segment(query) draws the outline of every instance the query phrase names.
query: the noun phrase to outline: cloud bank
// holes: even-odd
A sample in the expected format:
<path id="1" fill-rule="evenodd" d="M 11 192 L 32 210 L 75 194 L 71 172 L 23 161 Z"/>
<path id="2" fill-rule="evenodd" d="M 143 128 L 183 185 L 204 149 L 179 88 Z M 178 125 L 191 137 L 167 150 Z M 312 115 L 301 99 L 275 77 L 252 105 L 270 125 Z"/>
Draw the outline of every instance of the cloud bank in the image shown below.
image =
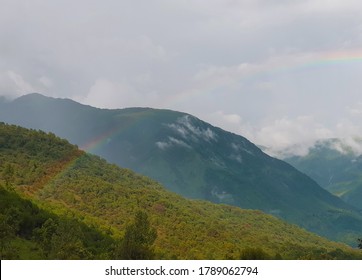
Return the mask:
<path id="1" fill-rule="evenodd" d="M 0 95 L 13 98 L 32 92 L 39 92 L 49 96 L 73 98 L 80 102 L 101 108 L 121 108 L 133 106 L 142 106 L 172 109 L 187 112 L 230 131 L 241 134 L 258 144 L 268 146 L 272 151 L 285 150 L 292 146 L 297 152 L 302 152 L 317 138 L 336 137 L 353 138 L 362 134 L 361 124 L 362 52 L 362 2 L 355 0 L 323 0 L 289 1 L 259 0 L 255 1 L 213 0 L 209 1 L 123 0 L 36 1 L 2 0 L 0 13 Z M 304 143 L 305 148 L 295 148 L 299 143 Z"/>

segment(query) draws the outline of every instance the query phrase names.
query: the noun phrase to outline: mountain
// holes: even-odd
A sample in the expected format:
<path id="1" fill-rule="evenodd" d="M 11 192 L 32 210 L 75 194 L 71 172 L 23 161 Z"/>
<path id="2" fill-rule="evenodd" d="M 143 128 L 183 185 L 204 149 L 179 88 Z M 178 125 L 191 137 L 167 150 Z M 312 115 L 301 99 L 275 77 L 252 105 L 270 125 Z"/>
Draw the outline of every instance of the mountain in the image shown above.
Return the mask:
<path id="1" fill-rule="evenodd" d="M 129 230 L 133 224 L 133 219 L 141 211 L 148 217 L 149 225 L 156 233 L 152 250 L 156 259 L 231 259 L 255 257 L 259 258 L 308 259 L 362 259 L 362 252 L 339 243 L 332 242 L 257 210 L 244 210 L 231 206 L 215 204 L 206 201 L 188 200 L 166 190 L 156 182 L 133 172 L 108 163 L 97 156 L 87 154 L 52 134 L 0 123 L 0 218 L 2 259 L 85 259 L 116 258 Z"/>
<path id="2" fill-rule="evenodd" d="M 129 168 L 162 183 L 168 189 L 189 198 L 204 199 L 214 202 L 228 204 L 250 209 L 258 209 L 299 225 L 309 230 L 336 240 L 341 240 L 353 244 L 362 231 L 362 216 L 358 211 L 323 189 L 314 181 L 285 162 L 268 156 L 244 137 L 230 133 L 206 123 L 188 114 L 166 110 L 157 110 L 149 108 L 133 108 L 113 110 L 99 109 L 83 105 L 68 99 L 55 99 L 36 94 L 30 94 L 0 105 L 0 120 L 23 126 L 52 132 L 87 150 L 123 167 Z"/>
<path id="3" fill-rule="evenodd" d="M 318 141 L 315 146 L 310 149 L 307 155 L 303 156 L 293 156 L 283 159 L 312 178 L 325 189 L 338 196 L 346 202 L 362 210 L 362 156 L 355 152 L 352 146 L 339 139 L 330 139 L 328 140 Z"/>

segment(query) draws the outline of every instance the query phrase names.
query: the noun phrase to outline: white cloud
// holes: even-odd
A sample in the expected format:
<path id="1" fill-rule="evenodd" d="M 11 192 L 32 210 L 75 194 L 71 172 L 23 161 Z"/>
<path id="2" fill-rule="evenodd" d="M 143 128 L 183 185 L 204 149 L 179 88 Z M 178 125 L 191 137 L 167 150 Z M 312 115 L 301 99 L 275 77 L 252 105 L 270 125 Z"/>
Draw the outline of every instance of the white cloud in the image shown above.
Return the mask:
<path id="1" fill-rule="evenodd" d="M 173 137 L 169 137 L 170 144 L 171 143 L 175 145 L 178 145 L 186 148 L 190 148 L 192 147 L 183 141 L 179 139 L 177 139 Z"/>
<path id="2" fill-rule="evenodd" d="M 217 137 L 216 133 L 209 128 L 205 129 L 196 126 L 192 123 L 193 118 L 187 115 L 184 116 L 178 119 L 177 123 L 181 125 L 189 131 L 194 137 L 193 139 L 198 139 L 195 136 L 202 139 L 206 141 L 217 141 Z"/>
<path id="3" fill-rule="evenodd" d="M 331 131 L 322 125 L 317 123 L 312 116 L 301 116 L 295 119 L 282 118 L 265 125 L 258 131 L 255 133 L 254 140 L 257 143 L 269 148 L 268 152 L 272 154 L 282 156 L 287 155 L 290 153 L 298 155 L 304 155 L 308 153 L 309 147 L 311 147 L 317 139 L 326 139 L 332 137 L 333 135 Z"/>
<path id="4" fill-rule="evenodd" d="M 176 124 L 172 123 L 174 124 L 167 124 L 168 128 L 169 127 L 175 131 L 184 139 L 188 139 L 188 138 L 190 134 L 188 130 L 187 131 L 186 127 L 182 126 L 177 123 Z"/>
<path id="5" fill-rule="evenodd" d="M 165 150 L 169 148 L 170 146 L 171 148 L 171 144 L 167 142 L 158 141 L 157 143 L 156 141 L 156 146 L 162 150 Z"/>
<path id="6" fill-rule="evenodd" d="M 342 119 L 338 121 L 336 125 L 335 132 L 336 137 L 341 138 L 351 137 L 355 137 L 362 136 L 362 127 L 360 123 L 358 121 L 357 123 L 349 119 Z"/>
<path id="7" fill-rule="evenodd" d="M 348 152 L 352 151 L 356 154 L 362 154 L 362 144 L 361 140 L 362 130 L 362 126 L 347 119 L 342 119 L 331 129 L 319 123 L 311 116 L 301 116 L 295 119 L 289 119 L 285 118 L 273 121 L 273 122 L 265 125 L 260 130 L 256 130 L 252 140 L 268 148 L 267 152 L 271 154 L 282 158 L 291 155 L 298 155 L 303 156 L 309 153 L 309 148 L 314 146 L 320 140 L 335 138 L 341 139 L 341 142 L 334 142 L 334 148 L 341 152 Z"/>
<path id="8" fill-rule="evenodd" d="M 314 117 L 310 116 L 300 116 L 293 119 L 285 117 L 280 119 L 272 120 L 265 120 L 265 121 L 255 125 L 243 121 L 243 120 L 238 114 L 226 114 L 221 111 L 219 111 L 209 117 L 209 120 L 213 123 L 220 123 L 229 130 L 245 137 L 249 140 L 258 145 L 260 145 L 266 148 L 268 153 L 275 156 L 282 157 L 292 154 L 301 155 L 307 154 L 310 147 L 314 145 L 317 139 L 327 139 L 335 136 L 332 131 L 316 121 Z M 232 145 L 232 149 L 237 149 L 236 145 Z M 340 132 L 345 131 L 341 125 Z"/>
<path id="9" fill-rule="evenodd" d="M 361 138 L 357 138 L 350 137 L 346 138 L 343 138 L 338 141 L 335 141 L 331 143 L 330 147 L 338 151 L 343 154 L 347 154 L 352 153 L 356 156 L 358 156 L 362 154 L 362 140 Z"/>
<path id="10" fill-rule="evenodd" d="M 222 111 L 219 111 L 203 116 L 205 120 L 209 121 L 211 123 L 228 131 L 230 131 L 243 136 L 249 139 L 253 139 L 254 137 L 254 127 L 249 123 L 244 120 L 243 120 L 241 116 L 235 113 L 231 113 L 229 114 Z"/>
<path id="11" fill-rule="evenodd" d="M 357 0 L 308 0 L 304 1 L 274 0 L 226 1 L 222 0 L 168 1 L 162 0 L 142 1 L 142 5 L 131 0 L 117 1 L 80 0 L 76 1 L 50 1 L 40 0 L 27 4 L 18 0 L 4 0 L 0 12 L 0 94 L 14 97 L 34 91 L 58 97 L 74 97 L 78 101 L 98 107 L 116 108 L 134 106 L 144 106 L 179 110 L 195 115 L 227 130 L 243 135 L 255 143 L 273 145 L 275 149 L 283 149 L 288 145 L 295 145 L 302 141 L 310 142 L 316 137 L 361 135 L 360 125 L 362 112 L 361 97 L 362 80 L 360 76 L 362 64 L 357 58 L 361 56 L 362 36 L 362 2 Z M 187 134 L 212 140 L 214 131 L 200 131 L 190 126 L 178 124 L 180 138 L 184 140 Z"/>
<path id="12" fill-rule="evenodd" d="M 168 140 L 166 141 L 160 141 L 156 142 L 156 145 L 159 149 L 164 150 L 168 149 L 175 146 L 178 146 L 186 148 L 191 149 L 191 148 L 192 147 L 183 141 L 179 139 L 172 137 L 168 137 Z"/>
<path id="13" fill-rule="evenodd" d="M 10 98 L 15 98 L 22 95 L 34 92 L 36 92 L 36 89 L 29 83 L 18 73 L 15 73 L 17 72 L 11 70 L 7 70 L 7 71 L 0 72 L 0 89 L 1 95 L 4 95 Z"/>
<path id="14" fill-rule="evenodd" d="M 104 78 L 99 78 L 95 82 L 91 87 L 87 96 L 79 101 L 91 105 L 98 107 L 110 108 L 114 108 L 125 107 L 125 105 L 132 103 L 134 101 L 135 91 L 132 87 L 125 83 L 116 82 L 116 83 Z"/>
<path id="15" fill-rule="evenodd" d="M 159 97 L 156 93 L 150 92 L 147 94 L 143 94 L 136 89 L 133 84 L 126 81 L 120 82 L 115 82 L 105 78 L 98 78 L 90 88 L 88 94 L 85 96 L 78 95 L 73 98 L 82 103 L 97 107 L 104 108 L 119 108 L 130 107 L 149 106 L 155 102 Z"/>

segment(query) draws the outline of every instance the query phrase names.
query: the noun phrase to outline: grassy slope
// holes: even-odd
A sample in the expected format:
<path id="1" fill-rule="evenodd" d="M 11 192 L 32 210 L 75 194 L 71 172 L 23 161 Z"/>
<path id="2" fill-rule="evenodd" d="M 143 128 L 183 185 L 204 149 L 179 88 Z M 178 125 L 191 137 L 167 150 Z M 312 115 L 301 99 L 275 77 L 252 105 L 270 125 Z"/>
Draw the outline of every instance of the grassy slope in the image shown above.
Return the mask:
<path id="1" fill-rule="evenodd" d="M 248 247 L 261 248 L 271 256 L 281 254 L 283 258 L 362 258 L 362 254 L 344 245 L 332 242 L 259 211 L 251 210 L 243 210 L 232 206 L 218 205 L 203 201 L 188 200 L 167 191 L 156 182 L 127 170 L 110 164 L 98 157 L 83 153 L 65 141 L 44 133 L 0 124 L 0 174 L 4 174 L 6 167 L 10 165 L 14 171 L 10 177 L 11 183 L 25 197 L 40 207 L 58 215 L 70 213 L 89 226 L 95 226 L 103 232 L 112 232 L 113 238 L 121 237 L 125 228 L 137 210 L 141 209 L 147 211 L 158 234 L 155 246 L 158 258 L 203 259 L 239 258 L 241 250 Z M 1 176 L 0 184 L 5 184 L 5 176 Z"/>

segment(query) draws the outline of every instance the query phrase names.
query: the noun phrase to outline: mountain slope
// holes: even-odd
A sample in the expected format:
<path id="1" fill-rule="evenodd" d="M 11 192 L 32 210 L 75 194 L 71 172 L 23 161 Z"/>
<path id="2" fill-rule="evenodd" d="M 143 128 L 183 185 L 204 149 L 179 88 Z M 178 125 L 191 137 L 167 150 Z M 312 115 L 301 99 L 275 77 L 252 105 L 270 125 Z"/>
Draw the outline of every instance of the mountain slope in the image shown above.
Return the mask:
<path id="1" fill-rule="evenodd" d="M 273 258 L 278 255 L 286 259 L 305 258 L 317 258 L 362 259 L 360 250 L 354 250 L 345 245 L 329 241 L 259 211 L 251 210 L 243 210 L 232 206 L 218 205 L 203 201 L 191 201 L 169 192 L 154 181 L 108 163 L 96 156 L 86 154 L 75 147 L 53 135 L 0 123 L 0 198 L 6 202 L 13 201 L 14 207 L 25 213 L 24 206 L 34 212 L 45 211 L 55 219 L 55 215 L 69 217 L 89 228 L 85 233 L 90 232 L 91 240 L 102 239 L 97 231 L 108 235 L 104 242 L 109 245 L 109 240 L 122 238 L 125 229 L 136 212 L 140 209 L 148 214 L 152 225 L 158 231 L 155 246 L 156 257 L 166 259 L 174 258 L 187 259 L 214 259 L 239 258 L 245 248 L 262 248 L 264 255 Z M 40 226 L 23 224 L 22 228 L 39 232 Z M 22 195 L 21 199 L 5 190 L 10 188 Z M 24 246 L 31 241 L 22 236 Z M 85 238 L 75 242 L 77 249 L 80 241 L 87 243 Z M 1 204 L 0 210 L 5 213 L 7 208 Z M 42 257 L 41 252 L 34 257 Z"/>
<path id="2" fill-rule="evenodd" d="M 0 243 L 0 259 L 89 259 L 110 258 L 115 240 L 93 227 L 90 227 L 73 217 L 60 216 L 56 214 L 40 208 L 32 201 L 24 198 L 12 190 L 10 190 L 0 184 L 0 230 L 1 234 Z"/>
<path id="3" fill-rule="evenodd" d="M 348 145 L 341 140 L 337 139 L 328 139 L 330 140 L 319 141 L 315 146 L 311 148 L 306 156 L 294 156 L 285 158 L 285 160 L 312 178 L 324 188 L 334 194 L 338 196 L 346 202 L 362 210 L 362 156 L 354 153 L 352 147 Z"/>
<path id="4" fill-rule="evenodd" d="M 37 94 L 31 94 L 1 105 L 0 116 L 1 120 L 27 127 L 51 131 L 89 151 L 105 158 L 109 161 L 128 168 L 159 181 L 169 189 L 187 197 L 205 199 L 214 202 L 235 205 L 242 208 L 259 209 L 304 227 L 309 230 L 336 240 L 343 240 L 352 244 L 355 236 L 362 232 L 362 216 L 355 209 L 321 188 L 311 179 L 284 162 L 268 156 L 245 138 L 212 126 L 188 114 L 166 110 L 158 110 L 147 108 L 133 108 L 118 110 L 104 110 L 82 105 L 71 100 L 50 98 Z"/>

